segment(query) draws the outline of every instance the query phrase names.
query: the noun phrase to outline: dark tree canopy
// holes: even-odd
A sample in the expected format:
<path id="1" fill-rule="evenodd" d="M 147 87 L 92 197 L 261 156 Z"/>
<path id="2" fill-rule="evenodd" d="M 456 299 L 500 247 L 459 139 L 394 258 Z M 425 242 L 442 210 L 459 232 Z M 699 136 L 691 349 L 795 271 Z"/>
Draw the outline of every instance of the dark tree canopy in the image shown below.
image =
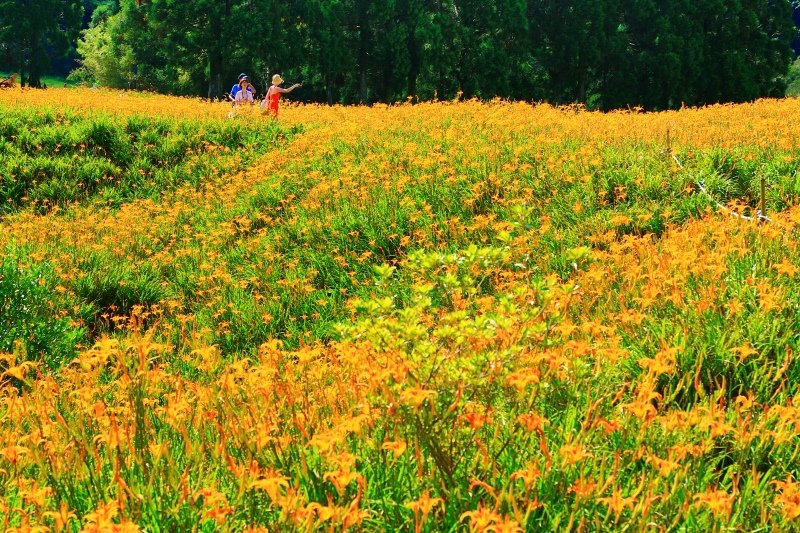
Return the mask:
<path id="1" fill-rule="evenodd" d="M 65 54 L 74 44 L 81 26 L 84 6 L 82 0 L 0 0 L 0 50 L 19 73 L 22 83 L 36 87 L 41 86 L 41 78 L 50 67 L 51 59 Z"/>
<path id="2" fill-rule="evenodd" d="M 796 31 L 793 21 L 794 2 L 785 0 L 292 0 L 0 0 L 0 46 L 34 85 L 46 64 L 48 54 L 63 52 L 75 36 L 84 5 L 95 14 L 83 18 L 89 24 L 77 46 L 83 65 L 75 75 L 102 85 L 139 88 L 178 94 L 222 97 L 241 72 L 247 72 L 262 91 L 273 73 L 280 72 L 286 80 L 306 82 L 300 97 L 325 102 L 387 102 L 463 96 L 495 97 L 583 104 L 600 109 L 632 106 L 659 109 L 726 101 L 740 101 L 783 94 Z"/>

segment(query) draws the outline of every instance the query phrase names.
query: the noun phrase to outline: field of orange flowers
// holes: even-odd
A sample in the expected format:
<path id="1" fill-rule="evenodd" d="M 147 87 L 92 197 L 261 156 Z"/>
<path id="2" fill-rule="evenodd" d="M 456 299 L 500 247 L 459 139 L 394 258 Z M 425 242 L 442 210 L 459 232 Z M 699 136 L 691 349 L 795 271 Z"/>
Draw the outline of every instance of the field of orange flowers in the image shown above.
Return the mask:
<path id="1" fill-rule="evenodd" d="M 4 531 L 287 531 L 790 530 L 800 517 L 800 406 L 793 405 L 800 381 L 800 251 L 799 100 L 788 99 L 658 113 L 607 113 L 498 101 L 362 107 L 285 106 L 277 124 L 254 110 L 149 94 L 59 89 L 0 92 L 0 398 L 0 527 Z M 767 222 L 753 222 L 764 180 Z"/>

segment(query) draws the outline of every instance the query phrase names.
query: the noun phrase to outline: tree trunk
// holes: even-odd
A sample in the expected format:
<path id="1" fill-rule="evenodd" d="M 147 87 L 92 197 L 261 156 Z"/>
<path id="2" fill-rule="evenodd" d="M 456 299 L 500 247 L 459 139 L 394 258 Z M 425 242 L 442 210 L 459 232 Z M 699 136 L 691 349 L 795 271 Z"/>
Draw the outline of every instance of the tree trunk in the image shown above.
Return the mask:
<path id="1" fill-rule="evenodd" d="M 326 92 L 327 102 L 329 106 L 334 104 L 334 96 L 332 87 L 330 83 L 326 83 Z"/>
<path id="2" fill-rule="evenodd" d="M 223 65 L 222 55 L 217 50 L 213 50 L 210 56 L 209 67 L 209 75 L 208 98 L 212 99 L 220 97 L 223 93 L 222 73 Z"/>
<path id="3" fill-rule="evenodd" d="M 417 81 L 420 69 L 420 52 L 413 34 L 413 29 L 410 29 L 408 42 L 410 61 L 410 65 L 408 74 L 407 87 L 408 96 L 415 102 L 418 101 L 417 96 Z"/>
<path id="4" fill-rule="evenodd" d="M 359 89 L 360 103 L 364 104 L 367 100 L 367 86 L 366 73 L 362 65 L 360 75 L 360 84 Z"/>
<path id="5" fill-rule="evenodd" d="M 407 81 L 407 89 L 408 97 L 417 102 L 417 81 L 421 66 L 421 51 L 418 45 L 415 33 L 416 31 L 416 25 L 413 21 L 416 14 L 409 11 L 409 20 L 407 44 L 410 62 Z"/>
<path id="6" fill-rule="evenodd" d="M 359 45 L 357 58 L 359 74 L 359 97 L 360 103 L 365 104 L 367 101 L 367 68 L 369 31 L 368 16 L 367 10 L 368 8 L 366 0 L 362 0 L 357 3 L 358 14 L 357 12 L 359 31 Z"/>
<path id="7" fill-rule="evenodd" d="M 225 0 L 222 16 L 219 16 L 219 12 L 213 13 L 209 13 L 211 28 L 210 26 L 211 40 L 209 54 L 209 75 L 208 98 L 213 99 L 222 97 L 225 91 L 222 78 L 224 69 L 223 32 L 223 28 L 229 19 L 231 11 L 231 0 Z"/>
<path id="8" fill-rule="evenodd" d="M 33 32 L 30 37 L 29 77 L 28 84 L 31 87 L 41 87 L 42 66 L 41 62 L 42 60 L 43 52 L 41 49 L 41 42 L 37 35 Z"/>
<path id="9" fill-rule="evenodd" d="M 24 55 L 25 46 L 24 39 L 20 38 L 18 42 L 18 67 L 20 79 L 20 86 L 23 87 L 27 84 L 27 77 L 25 67 L 25 53 Z"/>

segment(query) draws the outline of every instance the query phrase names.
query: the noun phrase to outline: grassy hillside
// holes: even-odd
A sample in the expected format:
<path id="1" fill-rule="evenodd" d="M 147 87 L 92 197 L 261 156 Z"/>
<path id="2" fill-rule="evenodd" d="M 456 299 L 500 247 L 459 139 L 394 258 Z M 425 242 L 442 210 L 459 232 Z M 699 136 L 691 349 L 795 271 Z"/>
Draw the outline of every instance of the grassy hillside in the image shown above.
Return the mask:
<path id="1" fill-rule="evenodd" d="M 145 94 L 63 90 L 0 92 L 1 127 L 0 162 L 4 177 L 0 275 L 4 401 L 0 406 L 0 516 L 5 527 L 31 525 L 159 530 L 459 530 L 792 528 L 799 513 L 796 429 L 798 265 L 798 138 L 791 118 L 800 111 L 794 99 L 653 114 L 598 113 L 523 104 L 458 102 L 364 108 L 286 107 L 277 123 L 249 108 L 232 115 L 230 106 Z M 749 222 L 759 204 L 762 178 L 768 223 Z"/>
<path id="2" fill-rule="evenodd" d="M 120 118 L 108 113 L 93 113 L 91 117 L 49 106 L 45 108 L 18 110 L 14 108 L 0 109 L 0 204 L 6 212 L 15 211 L 21 207 L 33 207 L 40 211 L 87 201 L 100 201 L 118 206 L 133 198 L 148 197 L 156 199 L 182 185 L 200 186 L 205 176 L 241 170 L 254 158 L 278 144 L 279 130 L 275 124 L 228 124 L 218 121 L 180 120 L 136 115 Z"/>

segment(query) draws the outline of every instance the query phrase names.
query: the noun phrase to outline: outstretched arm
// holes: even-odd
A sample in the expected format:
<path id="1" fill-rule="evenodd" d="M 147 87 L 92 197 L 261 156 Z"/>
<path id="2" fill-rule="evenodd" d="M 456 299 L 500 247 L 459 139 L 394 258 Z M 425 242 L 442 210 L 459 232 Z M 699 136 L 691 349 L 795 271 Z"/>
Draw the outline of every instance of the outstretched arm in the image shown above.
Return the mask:
<path id="1" fill-rule="evenodd" d="M 283 94 L 289 93 L 293 91 L 295 89 L 302 86 L 300 85 L 302 84 L 297 83 L 286 89 L 280 87 L 276 87 L 274 90 Z"/>

